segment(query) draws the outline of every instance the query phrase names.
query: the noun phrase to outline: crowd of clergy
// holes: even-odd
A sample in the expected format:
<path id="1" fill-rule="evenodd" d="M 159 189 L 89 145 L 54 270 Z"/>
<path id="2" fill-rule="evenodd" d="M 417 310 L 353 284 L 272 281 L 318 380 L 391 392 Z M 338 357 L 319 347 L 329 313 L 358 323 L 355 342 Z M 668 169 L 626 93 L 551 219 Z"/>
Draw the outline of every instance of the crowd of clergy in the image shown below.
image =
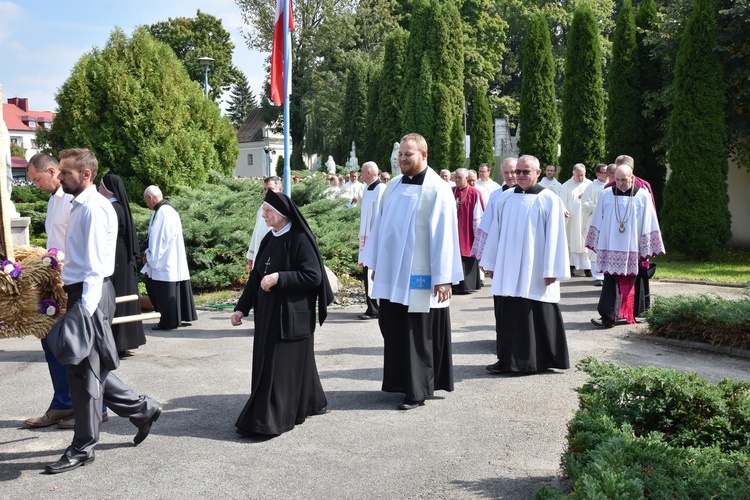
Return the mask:
<path id="1" fill-rule="evenodd" d="M 560 282 L 577 275 L 590 276 L 602 290 L 593 325 L 608 329 L 620 323 L 633 323 L 648 306 L 648 280 L 655 270 L 649 259 L 664 252 L 651 187 L 633 174 L 633 158 L 622 154 L 610 165 L 596 165 L 594 181 L 586 179 L 586 166 L 575 164 L 572 178 L 560 184 L 555 165 L 546 166 L 544 176 L 538 159 L 530 155 L 504 159 L 500 166 L 501 183 L 494 181 L 490 165 L 438 172 L 429 167 L 427 142 L 414 132 L 403 137 L 397 147 L 399 173 L 392 178 L 371 160 L 347 174 L 347 180 L 331 175 L 324 197 L 346 199 L 346 205 L 361 210 L 358 260 L 364 271 L 367 309 L 357 318 L 377 321 L 384 343 L 383 391 L 404 395 L 396 409 L 411 410 L 420 407 L 438 391 L 454 390 L 450 309 L 451 296 L 476 292 L 490 278 L 496 328 L 496 361 L 486 367 L 492 374 L 531 374 L 570 367 L 567 342 L 560 306 Z M 309 225 L 276 177 L 268 177 L 247 253 L 250 277 L 230 319 L 234 327 L 253 309 L 255 323 L 251 396 L 235 424 L 242 437 L 280 435 L 311 416 L 325 413 L 327 404 L 315 362 L 313 341 L 316 324 L 323 324 L 333 297 L 317 243 Z M 175 329 L 196 320 L 180 218 L 156 185 L 145 190 L 144 201 L 152 211 L 147 240 L 139 244 L 122 179 L 109 173 L 102 180 L 95 199 L 96 158 L 87 150 L 77 150 L 63 170 L 49 155 L 32 158 L 27 171 L 37 186 L 51 193 L 46 224 L 49 244 L 68 251 L 73 257 L 65 261 L 64 282 L 82 294 L 80 299 L 90 315 L 105 306 L 114 309 L 114 295 L 137 293 L 136 259 L 141 254 L 148 294 L 161 317 L 156 329 Z M 161 413 L 159 402 L 137 395 L 111 374 L 102 371 L 101 391 L 68 385 L 78 366 L 65 366 L 42 340 L 54 390 L 53 402 L 43 416 L 26 420 L 28 427 L 59 425 L 75 428 L 74 442 L 59 461 L 46 468 L 49 473 L 65 472 L 92 461 L 101 422 L 107 420 L 107 405 L 119 415 L 128 416 L 138 429 L 134 444 L 142 442 Z M 115 328 L 116 351 L 123 357 L 146 341 L 141 322 Z M 76 220 L 75 209 L 88 203 L 100 212 L 89 224 Z M 112 244 L 102 246 L 93 231 L 103 230 Z M 85 264 L 93 255 L 107 270 Z"/>

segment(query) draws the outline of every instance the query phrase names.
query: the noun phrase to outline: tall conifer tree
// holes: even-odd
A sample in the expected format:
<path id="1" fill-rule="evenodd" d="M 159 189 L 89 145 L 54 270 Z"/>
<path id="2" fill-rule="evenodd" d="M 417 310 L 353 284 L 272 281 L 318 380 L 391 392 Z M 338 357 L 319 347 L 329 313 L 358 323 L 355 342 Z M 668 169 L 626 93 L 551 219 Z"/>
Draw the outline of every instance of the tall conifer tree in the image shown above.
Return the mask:
<path id="1" fill-rule="evenodd" d="M 625 154 L 633 157 L 637 169 L 643 160 L 642 136 L 643 120 L 641 101 L 640 72 L 636 39 L 636 27 L 631 0 L 624 0 L 616 25 L 612 50 L 612 60 L 609 72 L 609 96 L 607 110 L 606 133 L 606 150 L 605 163 L 612 163 L 618 155 Z"/>
<path id="2" fill-rule="evenodd" d="M 715 49 L 717 38 L 717 26 L 713 0 L 696 0 L 696 5 L 688 20 L 681 41 L 674 73 L 674 105 L 669 124 L 670 148 L 668 155 L 671 174 L 665 188 L 661 222 L 666 245 L 694 257 L 706 258 L 731 238 L 731 216 L 728 209 L 727 178 L 728 169 L 724 115 L 724 91 L 721 62 Z"/>
<path id="3" fill-rule="evenodd" d="M 350 63 L 347 74 L 344 105 L 344 113 L 342 129 L 342 150 L 347 152 L 351 150 L 352 142 L 356 143 L 356 147 L 362 148 L 365 141 L 365 126 L 367 102 L 367 97 L 368 69 L 364 62 L 358 59 L 354 59 Z"/>
<path id="4" fill-rule="evenodd" d="M 591 7 L 583 2 L 576 10 L 570 28 L 566 58 L 563 92 L 560 170 L 559 180 L 566 181 L 572 174 L 573 164 L 584 163 L 591 177 L 595 165 L 601 162 L 604 157 L 604 93 L 602 85 L 602 59 L 597 22 Z"/>
<path id="5" fill-rule="evenodd" d="M 360 165 L 366 161 L 375 161 L 381 169 L 383 168 L 378 157 L 380 153 L 378 149 L 379 135 L 377 128 L 377 119 L 380 107 L 381 78 L 382 66 L 372 67 L 369 73 L 368 86 L 367 84 L 368 95 L 366 114 L 364 125 L 364 140 L 362 146 L 361 160 Z"/>
<path id="6" fill-rule="evenodd" d="M 238 71 L 236 79 L 228 103 L 227 113 L 233 126 L 237 129 L 242 126 L 250 111 L 256 108 L 257 104 L 255 96 L 250 88 L 246 77 L 243 72 Z"/>
<path id="7" fill-rule="evenodd" d="M 542 14 L 532 17 L 527 31 L 523 57 L 523 64 L 519 120 L 520 124 L 518 147 L 522 154 L 530 154 L 536 156 L 542 165 L 557 164 L 557 157 L 559 130 L 554 80 L 555 72 L 549 28 Z"/>
<path id="8" fill-rule="evenodd" d="M 418 116 L 420 108 L 426 104 L 418 98 L 420 83 L 424 63 L 423 59 L 430 45 L 430 36 L 433 10 L 431 6 L 430 0 L 414 0 L 411 17 L 406 60 L 403 82 L 403 93 L 404 101 L 402 111 L 402 130 L 404 134 L 414 132 L 420 133 L 426 137 L 429 133 L 420 122 Z"/>
<path id="9" fill-rule="evenodd" d="M 403 104 L 403 81 L 406 63 L 406 51 L 410 33 L 399 27 L 387 36 L 384 42 L 384 52 L 380 86 L 380 96 L 376 127 L 378 136 L 377 157 L 378 164 L 383 170 L 389 164 L 393 143 L 398 142 L 405 133 L 402 128 L 401 111 Z"/>
<path id="10" fill-rule="evenodd" d="M 481 163 L 487 163 L 494 166 L 494 126 L 488 100 L 486 94 L 487 90 L 487 86 L 480 86 L 475 92 L 473 102 L 470 153 L 470 168 L 478 169 Z"/>
<path id="11" fill-rule="evenodd" d="M 651 115 L 647 116 L 641 114 L 643 159 L 636 164 L 637 175 L 650 183 L 659 211 L 662 204 L 666 173 L 665 157 L 658 153 L 657 145 L 664 140 L 664 130 L 659 125 L 665 121 L 665 109 L 661 106 L 648 106 L 655 99 L 662 87 L 661 60 L 652 55 L 652 47 L 646 43 L 645 39 L 649 33 L 657 29 L 658 17 L 655 0 L 643 0 L 636 16 L 638 54 L 640 74 L 639 104 L 643 113 L 647 107 L 652 108 Z"/>

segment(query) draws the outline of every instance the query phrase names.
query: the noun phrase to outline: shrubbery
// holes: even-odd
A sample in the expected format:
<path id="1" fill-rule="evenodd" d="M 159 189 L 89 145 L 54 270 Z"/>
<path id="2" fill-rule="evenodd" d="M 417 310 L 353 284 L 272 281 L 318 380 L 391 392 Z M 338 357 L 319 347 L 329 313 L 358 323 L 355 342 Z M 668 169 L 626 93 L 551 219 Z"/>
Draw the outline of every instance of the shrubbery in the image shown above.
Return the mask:
<path id="1" fill-rule="evenodd" d="M 750 297 L 747 293 L 741 300 L 732 300 L 704 294 L 699 296 L 658 297 L 646 316 L 651 333 L 662 337 L 704 342 L 711 344 L 746 349 L 750 349 Z"/>
<path id="2" fill-rule="evenodd" d="M 240 286 L 246 278 L 246 252 L 255 222 L 257 211 L 262 201 L 262 183 L 249 180 L 231 180 L 213 174 L 212 183 L 193 188 L 182 187 L 176 195 L 170 196 L 168 200 L 180 214 L 182 222 L 192 286 L 197 291 L 211 291 Z M 359 211 L 355 209 L 344 209 L 342 200 L 328 200 L 321 197 L 326 186 L 319 176 L 310 176 L 292 186 L 292 197 L 300 207 L 316 235 L 324 261 L 335 274 L 354 274 L 358 272 L 357 261 L 359 217 Z M 139 238 L 146 239 L 151 210 L 131 204 Z"/>
<path id="3" fill-rule="evenodd" d="M 33 185 L 28 185 L 26 186 L 14 186 L 11 195 L 11 200 L 15 203 L 31 203 L 39 201 L 43 201 L 46 203 L 49 199 L 50 195 L 49 194 Z"/>
<path id="4" fill-rule="evenodd" d="M 726 379 L 714 386 L 695 374 L 657 368 L 624 368 L 587 358 L 578 366 L 592 377 L 578 392 L 580 408 L 569 425 L 568 449 L 562 460 L 572 491 L 570 496 L 546 487 L 537 492 L 536 498 L 750 498 L 750 382 L 739 382 Z"/>

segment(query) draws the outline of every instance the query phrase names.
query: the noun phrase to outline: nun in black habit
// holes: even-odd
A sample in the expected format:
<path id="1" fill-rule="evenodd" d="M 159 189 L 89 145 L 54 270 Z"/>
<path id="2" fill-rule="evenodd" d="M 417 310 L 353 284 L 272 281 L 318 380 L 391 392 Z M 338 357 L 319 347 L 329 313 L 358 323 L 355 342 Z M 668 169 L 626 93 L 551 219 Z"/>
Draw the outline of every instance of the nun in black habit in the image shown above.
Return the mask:
<path id="1" fill-rule="evenodd" d="M 314 332 L 317 318 L 322 326 L 327 314 L 327 307 L 333 300 L 333 295 L 315 239 L 306 221 L 290 198 L 283 194 L 268 190 L 263 207 L 263 218 L 272 229 L 262 240 L 248 281 L 231 317 L 232 326 L 240 325 L 244 316 L 254 309 L 255 330 L 254 334 L 251 395 L 236 423 L 237 432 L 243 436 L 262 435 L 279 435 L 304 422 L 307 416 L 325 414 L 327 402 L 319 377 L 314 356 Z"/>
<path id="2" fill-rule="evenodd" d="M 138 295 L 137 266 L 137 259 L 139 252 L 139 247 L 137 235 L 126 191 L 122 179 L 111 171 L 103 176 L 99 186 L 99 192 L 110 201 L 117 215 L 118 223 L 118 230 L 115 254 L 115 270 L 111 278 L 117 297 L 129 295 Z M 126 356 L 128 350 L 134 349 L 146 343 L 146 339 L 143 325 L 141 321 L 136 321 L 112 326 L 113 335 L 115 340 L 116 348 L 121 357 Z M 140 314 L 140 300 L 117 303 L 115 317 Z"/>

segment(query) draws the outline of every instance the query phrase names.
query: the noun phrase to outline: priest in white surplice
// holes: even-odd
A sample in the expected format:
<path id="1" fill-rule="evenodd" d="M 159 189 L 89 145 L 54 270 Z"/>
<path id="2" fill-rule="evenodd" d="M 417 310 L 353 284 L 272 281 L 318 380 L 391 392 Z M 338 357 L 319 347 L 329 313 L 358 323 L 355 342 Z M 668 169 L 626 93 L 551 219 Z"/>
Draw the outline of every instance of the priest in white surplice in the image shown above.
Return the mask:
<path id="1" fill-rule="evenodd" d="M 545 176 L 537 182 L 543 187 L 550 190 L 556 194 L 559 194 L 559 191 L 562 185 L 556 178 L 557 168 L 555 165 L 551 164 L 546 166 L 545 172 Z"/>
<path id="2" fill-rule="evenodd" d="M 573 176 L 563 184 L 558 193 L 565 206 L 567 220 L 566 225 L 566 235 L 569 247 L 569 256 L 571 268 L 571 274 L 576 270 L 583 270 L 586 276 L 591 276 L 589 255 L 585 247 L 585 230 L 584 225 L 585 221 L 583 213 L 581 201 L 584 190 L 592 182 L 585 177 L 586 170 L 585 165 L 578 163 L 573 167 Z"/>
<path id="3" fill-rule="evenodd" d="M 379 324 L 384 340 L 384 373 L 382 391 L 404 393 L 405 397 L 397 407 L 401 410 L 409 410 L 423 405 L 426 398 L 433 396 L 435 390 L 452 391 L 454 386 L 449 305 L 452 284 L 460 282 L 463 278 L 458 239 L 456 207 L 451 188 L 427 165 L 427 144 L 420 134 L 407 134 L 400 142 L 399 159 L 402 175 L 396 177 L 388 184 L 370 236 L 365 245 L 362 262 L 374 272 L 371 296 L 380 300 Z"/>
<path id="4" fill-rule="evenodd" d="M 595 210 L 586 240 L 586 246 L 597 253 L 596 269 L 604 273 L 604 282 L 598 306 L 600 317 L 590 320 L 597 327 L 611 328 L 620 319 L 632 324 L 636 322 L 635 318 L 645 310 L 644 287 L 636 282 L 644 279 L 650 266 L 648 259 L 665 252 L 657 217 L 650 193 L 646 190 L 634 185 L 634 177 L 630 165 L 618 165 L 615 174 L 616 185 L 603 191 Z"/>
<path id="5" fill-rule="evenodd" d="M 377 301 L 370 296 L 370 292 L 372 288 L 372 280 L 368 271 L 368 267 L 364 266 L 362 262 L 362 255 L 365 244 L 370 235 L 375 218 L 380 210 L 380 205 L 386 186 L 378 177 L 378 167 L 376 163 L 372 161 L 367 161 L 362 165 L 361 172 L 361 178 L 362 182 L 366 187 L 363 193 L 360 205 L 361 212 L 360 219 L 359 242 L 359 264 L 363 266 L 364 275 L 365 295 L 367 306 L 366 311 L 357 317 L 362 320 L 377 319 L 379 308 Z"/>
<path id="6" fill-rule="evenodd" d="M 161 190 L 156 186 L 152 185 L 145 190 L 144 201 L 154 212 L 149 223 L 148 239 L 144 246 L 144 266 L 141 271 L 147 276 L 145 281 L 149 298 L 156 311 L 161 314 L 160 321 L 152 330 L 167 330 L 189 325 L 184 322 L 196 320 L 197 316 L 194 303 L 180 217 L 176 210 L 164 199 Z"/>
<path id="7" fill-rule="evenodd" d="M 258 249 L 263 238 L 272 229 L 266 223 L 262 216 L 262 202 L 256 215 L 256 220 L 249 245 L 246 255 L 249 269 L 252 270 Z M 281 192 L 283 188 L 282 184 L 277 176 L 271 176 L 264 179 L 264 184 L 263 197 L 266 193 L 269 189 L 276 192 Z"/>
<path id="8" fill-rule="evenodd" d="M 569 279 L 569 264 L 564 226 L 564 207 L 559 197 L 536 183 L 541 172 L 538 160 L 529 154 L 519 157 L 516 167 L 516 188 L 503 192 L 492 208 L 494 212 L 493 222 L 490 228 L 480 264 L 493 277 L 491 291 L 494 299 L 497 339 L 497 362 L 486 367 L 492 373 L 534 373 L 554 368 L 569 369 L 569 359 L 564 325 L 558 304 L 560 300 L 560 280 Z"/>
<path id="9" fill-rule="evenodd" d="M 583 193 L 581 200 L 582 209 L 584 218 L 583 231 L 584 239 L 588 233 L 588 229 L 597 203 L 600 195 L 607 183 L 614 180 L 615 169 L 615 165 L 598 164 L 594 169 L 596 177 L 586 188 Z M 596 260 L 596 253 L 588 249 L 591 266 L 591 273 L 595 286 L 602 286 L 604 277 L 603 274 L 596 271 L 594 264 Z"/>

